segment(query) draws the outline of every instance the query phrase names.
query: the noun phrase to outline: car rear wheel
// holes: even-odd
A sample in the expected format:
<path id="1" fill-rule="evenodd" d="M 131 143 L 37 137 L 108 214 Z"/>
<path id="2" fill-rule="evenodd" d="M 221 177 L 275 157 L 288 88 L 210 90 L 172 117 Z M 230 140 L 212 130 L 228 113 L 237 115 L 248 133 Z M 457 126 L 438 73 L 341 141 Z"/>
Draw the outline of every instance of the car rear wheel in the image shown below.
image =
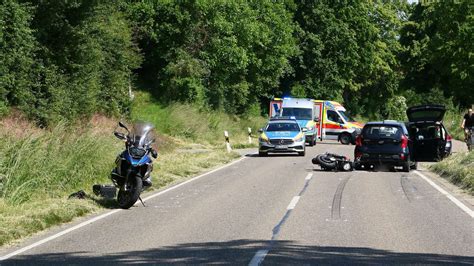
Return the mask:
<path id="1" fill-rule="evenodd" d="M 350 134 L 346 133 L 342 133 L 340 137 L 340 140 L 341 144 L 347 145 L 351 143 L 352 138 Z"/>
<path id="2" fill-rule="evenodd" d="M 410 160 L 408 160 L 403 166 L 403 171 L 406 172 L 410 172 L 411 164 Z"/>
<path id="3" fill-rule="evenodd" d="M 415 170 L 417 170 L 418 166 L 418 162 L 413 162 L 411 166 L 410 165 L 410 169 Z"/>

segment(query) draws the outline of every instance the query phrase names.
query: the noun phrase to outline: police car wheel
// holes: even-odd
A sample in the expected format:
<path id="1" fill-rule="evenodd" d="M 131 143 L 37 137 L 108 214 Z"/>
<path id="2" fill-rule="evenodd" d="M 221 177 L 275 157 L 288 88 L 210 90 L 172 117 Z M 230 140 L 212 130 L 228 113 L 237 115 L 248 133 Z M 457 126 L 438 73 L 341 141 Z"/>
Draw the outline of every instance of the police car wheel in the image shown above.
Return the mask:
<path id="1" fill-rule="evenodd" d="M 314 144 L 314 137 L 311 137 L 309 140 L 308 144 L 309 146 L 313 146 Z"/>

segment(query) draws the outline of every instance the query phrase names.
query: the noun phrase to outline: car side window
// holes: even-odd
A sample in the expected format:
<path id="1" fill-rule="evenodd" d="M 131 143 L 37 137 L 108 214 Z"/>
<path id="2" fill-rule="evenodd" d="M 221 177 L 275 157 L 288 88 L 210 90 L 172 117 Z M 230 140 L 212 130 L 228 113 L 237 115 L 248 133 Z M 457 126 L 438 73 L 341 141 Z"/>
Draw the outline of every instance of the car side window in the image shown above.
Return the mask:
<path id="1" fill-rule="evenodd" d="M 337 112 L 330 110 L 327 111 L 327 116 L 328 120 L 329 120 L 336 123 L 341 123 L 343 122 L 339 115 L 338 116 Z"/>

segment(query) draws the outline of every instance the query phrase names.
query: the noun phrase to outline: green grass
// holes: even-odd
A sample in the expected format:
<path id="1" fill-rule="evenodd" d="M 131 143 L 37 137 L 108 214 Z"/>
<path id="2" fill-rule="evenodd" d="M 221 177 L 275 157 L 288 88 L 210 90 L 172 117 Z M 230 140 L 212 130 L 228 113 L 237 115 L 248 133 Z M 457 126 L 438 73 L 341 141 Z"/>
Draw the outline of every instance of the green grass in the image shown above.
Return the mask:
<path id="1" fill-rule="evenodd" d="M 472 195 L 474 195 L 474 151 L 463 153 L 458 153 L 451 156 L 431 166 L 430 169 L 455 184 L 459 186 L 467 191 Z"/>
<path id="2" fill-rule="evenodd" d="M 464 134 L 462 128 L 460 127 L 465 111 L 464 113 L 460 111 L 456 110 L 448 109 L 443 120 L 443 123 L 447 129 L 450 135 L 455 139 L 463 141 L 464 139 Z"/>
<path id="3" fill-rule="evenodd" d="M 0 193 L 1 198 L 8 204 L 15 205 L 41 200 L 45 198 L 56 198 L 65 197 L 73 191 L 88 187 L 97 182 L 104 182 L 107 178 L 117 152 L 120 148 L 120 143 L 109 136 L 92 132 L 92 129 L 85 129 L 81 132 L 77 132 L 64 128 L 62 124 L 49 131 L 44 131 L 38 134 L 32 134 L 20 138 L 10 135 L 6 132 L 0 132 L 0 150 L 2 154 L 0 161 L 0 171 L 2 178 Z"/>
<path id="4" fill-rule="evenodd" d="M 248 142 L 248 127 L 252 128 L 253 136 L 257 136 L 257 130 L 265 125 L 266 118 L 260 117 L 243 118 L 234 115 L 230 115 L 217 111 L 202 110 L 191 104 L 175 103 L 168 106 L 161 105 L 154 101 L 152 96 L 145 92 L 137 92 L 135 97 L 132 114 L 132 120 L 144 120 L 153 123 L 156 127 L 158 132 L 171 136 L 189 140 L 195 142 L 208 144 L 214 146 L 221 145 L 224 141 L 224 131 L 228 131 L 230 136 L 231 145 L 243 145 Z"/>
<path id="5" fill-rule="evenodd" d="M 54 199 L 46 199 L 34 201 L 29 201 L 23 204 L 12 205 L 0 198 L 0 246 L 50 227 L 60 223 L 68 222 L 77 217 L 99 210 L 99 206 L 93 204 L 89 201 L 80 200 Z"/>
<path id="6" fill-rule="evenodd" d="M 40 129 L 23 119 L 15 117 L 0 119 L 0 247 L 55 225 L 70 221 L 77 217 L 106 208 L 115 208 L 115 203 L 92 196 L 92 184 L 110 184 L 109 175 L 117 155 L 123 148 L 123 143 L 116 139 L 112 133 L 116 125 L 116 119 L 111 119 L 101 116 L 95 116 L 90 121 L 75 125 L 60 124 L 50 129 Z M 244 119 L 218 112 L 204 111 L 190 104 L 175 104 L 164 106 L 152 101 L 147 93 L 138 93 L 132 109 L 132 120 L 144 120 L 154 123 L 157 128 L 157 147 L 159 156 L 154 165 L 153 180 L 155 190 L 186 179 L 215 167 L 229 162 L 239 157 L 238 153 L 227 153 L 225 149 L 223 131 L 228 129 L 233 147 L 245 148 L 253 146 L 257 143 L 248 144 L 247 127 L 252 127 L 254 132 L 265 123 L 265 118 Z M 90 198 L 83 200 L 68 200 L 68 195 L 79 190 L 84 190 Z"/>

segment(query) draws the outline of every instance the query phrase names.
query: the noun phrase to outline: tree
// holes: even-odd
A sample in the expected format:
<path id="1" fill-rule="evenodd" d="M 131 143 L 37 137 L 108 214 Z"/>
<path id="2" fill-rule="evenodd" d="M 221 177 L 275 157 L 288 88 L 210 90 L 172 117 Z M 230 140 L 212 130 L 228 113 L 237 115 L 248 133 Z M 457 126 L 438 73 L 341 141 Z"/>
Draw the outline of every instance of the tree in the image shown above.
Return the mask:
<path id="1" fill-rule="evenodd" d="M 34 82 L 30 73 L 33 67 L 34 61 L 34 54 L 37 48 L 37 44 L 30 26 L 32 7 L 26 4 L 20 4 L 15 1 L 6 0 L 0 2 L 0 93 L 0 115 L 4 114 L 8 111 L 8 107 L 12 105 L 19 106 L 23 108 L 27 108 L 26 106 L 33 96 L 31 93 L 30 88 Z"/>
<path id="2" fill-rule="evenodd" d="M 141 71 L 141 76 L 149 77 L 154 85 L 154 91 L 161 99 L 197 102 L 202 105 L 225 110 L 232 113 L 244 113 L 253 103 L 267 99 L 278 91 L 279 79 L 290 69 L 288 58 L 297 50 L 292 35 L 294 29 L 291 14 L 283 2 L 258 1 L 250 2 L 231 1 L 209 2 L 180 1 L 176 2 L 160 1 L 158 2 L 143 2 L 132 4 L 130 8 L 130 15 L 137 24 L 140 47 L 144 53 L 145 62 Z"/>
<path id="3" fill-rule="evenodd" d="M 290 88 L 303 86 L 306 92 L 307 97 L 342 101 L 352 112 L 381 113 L 381 103 L 392 97 L 397 89 L 399 75 L 397 55 L 400 48 L 397 39 L 397 33 L 400 26 L 399 12 L 403 5 L 396 3 L 384 3 L 377 1 L 373 3 L 366 3 L 362 1 L 301 1 L 297 4 L 295 19 L 300 28 L 297 35 L 301 54 L 292 61 L 295 72 L 294 76 L 288 76 L 284 82 Z"/>
<path id="4" fill-rule="evenodd" d="M 474 102 L 474 95 L 472 86 L 474 74 L 474 58 L 473 54 L 474 46 L 474 5 L 469 1 L 440 1 L 425 5 L 420 4 L 414 5 L 408 22 L 402 30 L 400 41 L 406 50 L 401 56 L 402 67 L 406 74 L 402 84 L 403 88 L 425 98 L 423 95 L 435 94 L 439 91 L 443 92 L 444 98 L 451 97 L 462 105 L 467 106 Z"/>

